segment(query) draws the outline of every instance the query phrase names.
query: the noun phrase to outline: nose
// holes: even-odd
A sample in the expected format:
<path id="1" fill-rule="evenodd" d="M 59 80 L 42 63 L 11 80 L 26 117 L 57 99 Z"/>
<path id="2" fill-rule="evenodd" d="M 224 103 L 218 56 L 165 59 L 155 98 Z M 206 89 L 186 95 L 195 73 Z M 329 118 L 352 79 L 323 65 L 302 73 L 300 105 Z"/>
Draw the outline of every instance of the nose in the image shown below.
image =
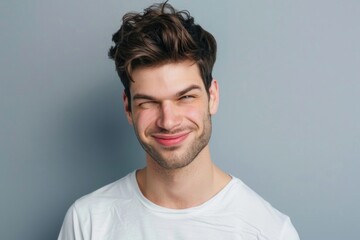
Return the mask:
<path id="1" fill-rule="evenodd" d="M 174 103 L 170 102 L 163 102 L 161 105 L 159 115 L 157 121 L 157 126 L 165 130 L 169 131 L 176 128 L 176 127 L 180 126 L 181 122 L 181 116 L 179 110 Z"/>

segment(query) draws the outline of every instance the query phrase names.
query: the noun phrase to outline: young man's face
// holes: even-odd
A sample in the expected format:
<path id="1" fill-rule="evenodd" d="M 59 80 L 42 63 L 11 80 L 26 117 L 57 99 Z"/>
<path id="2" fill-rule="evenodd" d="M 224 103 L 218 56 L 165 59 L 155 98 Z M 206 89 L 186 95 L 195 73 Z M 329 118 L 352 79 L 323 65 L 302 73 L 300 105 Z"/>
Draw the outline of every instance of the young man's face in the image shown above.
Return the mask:
<path id="1" fill-rule="evenodd" d="M 128 120 L 134 126 L 135 132 L 140 143 L 147 153 L 147 157 L 155 161 L 162 167 L 168 169 L 175 169 L 184 167 L 191 163 L 205 147 L 207 148 L 211 133 L 211 115 L 216 113 L 218 104 L 218 88 L 216 80 L 213 81 L 209 90 L 210 95 L 208 96 L 197 65 L 189 61 L 165 64 L 160 66 L 136 69 L 132 75 L 134 82 L 131 83 L 130 91 L 131 95 L 131 112 L 128 110 L 128 99 L 124 94 L 124 102 Z"/>

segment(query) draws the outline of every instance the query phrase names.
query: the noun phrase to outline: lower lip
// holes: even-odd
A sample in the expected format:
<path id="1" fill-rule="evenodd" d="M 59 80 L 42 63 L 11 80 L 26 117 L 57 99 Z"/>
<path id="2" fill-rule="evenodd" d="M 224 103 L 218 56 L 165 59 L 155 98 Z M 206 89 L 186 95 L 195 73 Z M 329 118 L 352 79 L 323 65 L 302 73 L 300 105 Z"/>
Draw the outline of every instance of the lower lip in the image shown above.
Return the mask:
<path id="1" fill-rule="evenodd" d="M 167 146 L 174 146 L 179 144 L 185 140 L 185 139 L 188 135 L 189 134 L 185 134 L 178 137 L 172 138 L 159 138 L 155 137 L 156 141 L 162 145 Z"/>

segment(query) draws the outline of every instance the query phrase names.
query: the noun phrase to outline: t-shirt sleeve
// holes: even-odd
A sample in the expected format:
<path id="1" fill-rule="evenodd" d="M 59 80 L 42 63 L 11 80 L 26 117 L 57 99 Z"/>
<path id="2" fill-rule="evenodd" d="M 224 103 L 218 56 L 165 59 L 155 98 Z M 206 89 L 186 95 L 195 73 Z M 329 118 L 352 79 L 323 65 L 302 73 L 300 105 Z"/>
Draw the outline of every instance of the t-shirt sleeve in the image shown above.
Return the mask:
<path id="1" fill-rule="evenodd" d="M 79 220 L 75 205 L 72 205 L 67 212 L 61 229 L 58 238 L 58 240 L 84 240 L 82 232 L 82 229 L 81 224 Z"/>
<path id="2" fill-rule="evenodd" d="M 288 219 L 286 220 L 281 233 L 280 240 L 300 240 L 299 236 L 296 230 L 292 224 L 290 218 L 286 218 Z"/>

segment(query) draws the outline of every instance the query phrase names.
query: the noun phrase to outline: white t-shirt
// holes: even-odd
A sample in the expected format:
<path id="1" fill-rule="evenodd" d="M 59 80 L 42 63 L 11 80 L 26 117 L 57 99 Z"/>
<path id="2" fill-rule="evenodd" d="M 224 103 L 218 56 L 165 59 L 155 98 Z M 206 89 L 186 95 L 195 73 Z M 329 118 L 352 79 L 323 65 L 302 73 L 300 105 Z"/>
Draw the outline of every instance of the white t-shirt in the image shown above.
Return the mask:
<path id="1" fill-rule="evenodd" d="M 299 240 L 298 235 L 289 218 L 275 209 L 248 187 L 240 180 L 234 177 L 218 194 L 200 206 L 181 210 L 164 208 L 153 203 L 144 197 L 139 189 L 135 171 L 125 177 L 77 200 L 67 212 L 58 240 L 141 240 L 145 239 L 156 240 L 182 240 L 186 239 L 227 240 Z"/>

